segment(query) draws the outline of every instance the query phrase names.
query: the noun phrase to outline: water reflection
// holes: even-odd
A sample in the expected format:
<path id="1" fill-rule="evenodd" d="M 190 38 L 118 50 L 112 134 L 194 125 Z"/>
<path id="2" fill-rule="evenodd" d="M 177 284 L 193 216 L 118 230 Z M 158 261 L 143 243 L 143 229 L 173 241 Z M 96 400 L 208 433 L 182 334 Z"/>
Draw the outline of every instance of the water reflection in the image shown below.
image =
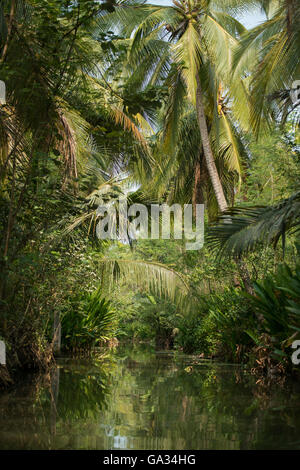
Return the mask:
<path id="1" fill-rule="evenodd" d="M 266 388 L 256 385 L 252 377 L 239 367 L 203 362 L 190 368 L 191 360 L 188 356 L 158 353 L 142 347 L 119 350 L 116 355 L 103 361 L 63 359 L 59 362 L 59 366 L 46 376 L 38 378 L 0 396 L 0 449 L 213 449 L 255 449 L 300 448 L 299 430 L 300 422 L 299 385 L 295 384 Z"/>

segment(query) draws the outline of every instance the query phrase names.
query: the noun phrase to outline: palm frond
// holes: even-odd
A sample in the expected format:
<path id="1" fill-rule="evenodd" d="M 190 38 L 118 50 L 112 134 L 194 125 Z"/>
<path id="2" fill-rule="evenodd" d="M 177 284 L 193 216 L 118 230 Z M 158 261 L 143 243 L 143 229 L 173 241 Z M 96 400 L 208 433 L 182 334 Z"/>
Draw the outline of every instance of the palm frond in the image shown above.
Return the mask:
<path id="1" fill-rule="evenodd" d="M 189 287 L 183 276 L 170 267 L 157 262 L 138 260 L 120 259 L 116 260 L 108 258 L 104 258 L 99 261 L 99 273 L 102 285 L 102 289 L 106 290 L 110 290 L 116 281 L 121 280 L 133 288 L 146 292 L 155 292 L 159 295 L 167 296 L 178 305 L 182 305 L 183 302 L 187 302 L 190 292 Z"/>
<path id="2" fill-rule="evenodd" d="M 300 228 L 300 192 L 297 192 L 289 198 L 269 207 L 253 207 L 235 208 L 231 209 L 219 217 L 218 221 L 210 228 L 207 239 L 209 245 L 222 256 L 231 256 L 238 258 L 244 253 L 250 252 L 260 246 L 272 244 L 276 246 L 281 237 L 284 250 L 285 244 L 285 237 L 287 233 L 295 232 L 299 232 Z"/>
<path id="3" fill-rule="evenodd" d="M 180 67 L 182 75 L 185 81 L 189 97 L 192 103 L 196 103 L 196 90 L 197 86 L 196 81 L 196 76 L 200 68 L 201 58 L 203 52 L 203 48 L 196 24 L 189 22 L 184 33 L 178 41 L 173 46 L 174 59 L 176 64 Z"/>

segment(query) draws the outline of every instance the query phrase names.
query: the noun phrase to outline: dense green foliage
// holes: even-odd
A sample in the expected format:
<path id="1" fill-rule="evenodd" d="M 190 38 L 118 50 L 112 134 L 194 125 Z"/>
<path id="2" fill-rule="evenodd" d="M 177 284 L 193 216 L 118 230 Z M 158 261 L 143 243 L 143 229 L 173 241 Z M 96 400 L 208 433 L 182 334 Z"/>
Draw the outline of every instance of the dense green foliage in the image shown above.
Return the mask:
<path id="1" fill-rule="evenodd" d="M 83 350 L 88 351 L 100 343 L 109 340 L 114 331 L 114 321 L 115 313 L 111 307 L 109 302 L 102 298 L 102 294 L 100 289 L 90 294 L 81 293 L 74 299 L 70 299 L 66 313 L 62 312 L 61 319 L 62 335 L 62 343 L 65 348 L 72 350 Z"/>
<path id="2" fill-rule="evenodd" d="M 292 339 L 299 339 L 299 253 L 300 199 L 299 103 L 292 100 L 293 82 L 299 78 L 300 11 L 298 0 L 242 0 L 179 0 L 168 6 L 151 5 L 140 0 L 117 1 L 3 0 L 0 4 L 0 78 L 6 84 L 6 102 L 0 105 L 0 336 L 7 344 L 9 372 L 21 367 L 47 367 L 53 358 L 54 322 L 61 321 L 63 347 L 70 350 L 89 350 L 116 336 L 120 339 L 154 342 L 158 348 L 172 348 L 252 364 L 259 348 L 266 344 L 274 361 L 291 369 L 290 348 Z M 200 251 L 186 252 L 184 241 L 172 240 L 105 241 L 97 239 L 98 206 L 108 202 L 116 207 L 119 195 L 129 195 L 131 202 L 198 204 L 205 204 L 205 245 Z M 250 32 L 236 19 L 252 5 L 262 7 L 269 18 Z"/>
<path id="3" fill-rule="evenodd" d="M 300 273 L 298 265 L 293 273 L 287 265 L 280 265 L 277 270 L 276 274 L 263 280 L 254 284 L 254 290 L 256 294 L 252 300 L 254 309 L 263 316 L 266 330 L 272 337 L 276 343 L 280 345 L 282 349 L 287 348 L 290 346 L 294 338 L 298 335 L 299 329 L 300 301 Z"/>

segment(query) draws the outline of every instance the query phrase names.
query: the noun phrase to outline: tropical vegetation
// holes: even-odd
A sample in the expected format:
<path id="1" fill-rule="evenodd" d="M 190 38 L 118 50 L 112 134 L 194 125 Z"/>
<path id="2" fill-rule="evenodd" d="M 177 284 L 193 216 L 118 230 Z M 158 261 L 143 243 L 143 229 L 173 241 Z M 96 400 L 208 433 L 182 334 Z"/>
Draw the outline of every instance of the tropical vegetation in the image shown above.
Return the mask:
<path id="1" fill-rule="evenodd" d="M 70 354 L 90 353 L 121 341 L 152 342 L 158 348 L 171 348 L 199 355 L 247 364 L 254 373 L 298 374 L 297 366 L 291 362 L 293 340 L 300 340 L 300 238 L 300 163 L 298 82 L 300 78 L 300 5 L 298 0 L 174 0 L 166 5 L 154 5 L 143 0 L 1 0 L 0 5 L 0 78 L 6 89 L 0 105 L 0 309 L 0 339 L 6 343 L 7 365 L 0 368 L 0 383 L 9 383 L 18 369 L 48 369 L 58 349 Z M 119 197 L 146 205 L 167 203 L 205 206 L 205 244 L 200 250 L 186 251 L 185 240 L 124 240 L 118 233 L 114 240 L 97 238 L 98 208 L 108 203 L 120 214 Z M 262 10 L 266 20 L 248 31 L 240 18 L 254 8 Z"/>

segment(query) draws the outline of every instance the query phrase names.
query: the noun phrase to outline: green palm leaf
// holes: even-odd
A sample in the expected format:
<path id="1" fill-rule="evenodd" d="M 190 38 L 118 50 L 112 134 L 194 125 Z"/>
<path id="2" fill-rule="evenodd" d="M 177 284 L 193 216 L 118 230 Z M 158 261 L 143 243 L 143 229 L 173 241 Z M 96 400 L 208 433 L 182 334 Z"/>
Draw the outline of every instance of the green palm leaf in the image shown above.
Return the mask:
<path id="1" fill-rule="evenodd" d="M 220 256 L 233 256 L 239 258 L 242 254 L 253 250 L 260 246 L 271 244 L 276 245 L 281 237 L 284 249 L 285 243 L 285 237 L 287 233 L 300 231 L 300 191 L 288 198 L 273 206 L 267 207 L 233 208 L 222 215 L 215 224 L 210 228 L 207 240 L 211 247 L 219 252 Z"/>

